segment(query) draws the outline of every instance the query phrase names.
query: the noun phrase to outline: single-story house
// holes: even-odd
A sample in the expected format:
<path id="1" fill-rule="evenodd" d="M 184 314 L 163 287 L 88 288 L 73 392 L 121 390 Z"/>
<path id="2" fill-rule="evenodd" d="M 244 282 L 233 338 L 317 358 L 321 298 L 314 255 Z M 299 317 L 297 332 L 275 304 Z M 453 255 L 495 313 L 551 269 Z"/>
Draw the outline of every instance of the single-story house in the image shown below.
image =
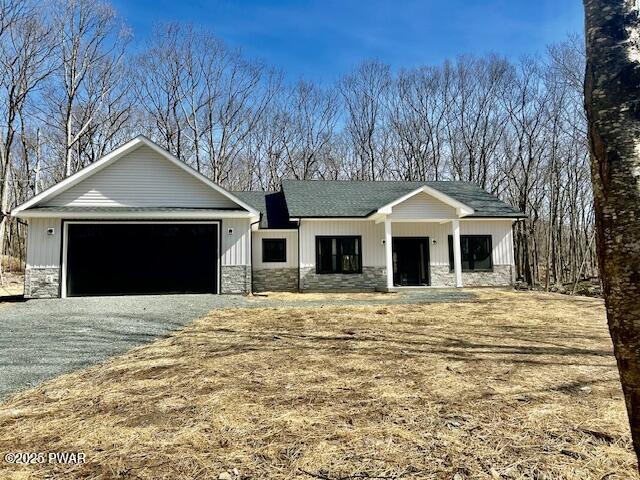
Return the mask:
<path id="1" fill-rule="evenodd" d="M 485 286 L 508 285 L 514 281 L 513 223 L 524 214 L 469 182 L 439 182 L 284 180 L 279 192 L 233 192 L 223 189 L 145 137 L 141 135 L 14 209 L 11 214 L 28 222 L 25 292 L 27 298 L 158 293 L 246 293 L 253 291 L 294 291 L 387 290 L 433 286 Z"/>

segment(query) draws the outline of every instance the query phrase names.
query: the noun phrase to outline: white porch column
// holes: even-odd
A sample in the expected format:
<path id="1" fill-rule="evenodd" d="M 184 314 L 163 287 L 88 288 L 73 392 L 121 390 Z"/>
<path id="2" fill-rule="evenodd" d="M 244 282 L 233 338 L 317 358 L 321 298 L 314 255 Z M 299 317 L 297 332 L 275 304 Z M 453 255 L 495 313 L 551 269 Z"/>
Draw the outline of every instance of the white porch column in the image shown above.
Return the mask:
<path id="1" fill-rule="evenodd" d="M 462 287 L 462 277 L 461 254 L 460 235 L 460 231 L 459 220 L 452 220 L 453 251 L 454 261 L 455 285 L 457 287 Z"/>
<path id="2" fill-rule="evenodd" d="M 385 254 L 386 268 L 387 288 L 390 289 L 393 287 L 393 269 L 392 246 L 392 233 L 391 224 L 390 220 L 384 220 L 385 240 Z"/>

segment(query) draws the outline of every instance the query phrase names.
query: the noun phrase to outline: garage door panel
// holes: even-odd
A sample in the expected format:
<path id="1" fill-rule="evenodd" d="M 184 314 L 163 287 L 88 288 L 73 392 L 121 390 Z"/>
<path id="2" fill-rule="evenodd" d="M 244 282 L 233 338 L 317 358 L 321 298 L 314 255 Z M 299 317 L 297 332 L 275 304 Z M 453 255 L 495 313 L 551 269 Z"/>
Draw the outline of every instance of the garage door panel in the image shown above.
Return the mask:
<path id="1" fill-rule="evenodd" d="M 217 273 L 217 224 L 123 224 L 69 224 L 67 232 L 67 294 L 71 296 L 172 293 L 215 293 Z"/>

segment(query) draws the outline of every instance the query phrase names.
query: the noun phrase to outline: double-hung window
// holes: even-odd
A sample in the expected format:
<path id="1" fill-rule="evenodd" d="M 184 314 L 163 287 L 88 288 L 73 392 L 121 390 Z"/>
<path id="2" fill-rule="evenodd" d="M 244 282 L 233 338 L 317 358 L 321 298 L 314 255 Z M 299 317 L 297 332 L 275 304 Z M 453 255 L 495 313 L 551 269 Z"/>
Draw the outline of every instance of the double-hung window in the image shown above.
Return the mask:
<path id="1" fill-rule="evenodd" d="M 339 273 L 346 274 L 362 273 L 361 248 L 361 236 L 316 236 L 316 273 L 321 274 Z"/>
<path id="2" fill-rule="evenodd" d="M 492 271 L 492 239 L 491 235 L 460 235 L 461 251 L 462 271 Z M 449 247 L 449 261 L 450 271 L 454 271 L 453 240 L 453 236 L 449 235 L 448 239 Z"/>

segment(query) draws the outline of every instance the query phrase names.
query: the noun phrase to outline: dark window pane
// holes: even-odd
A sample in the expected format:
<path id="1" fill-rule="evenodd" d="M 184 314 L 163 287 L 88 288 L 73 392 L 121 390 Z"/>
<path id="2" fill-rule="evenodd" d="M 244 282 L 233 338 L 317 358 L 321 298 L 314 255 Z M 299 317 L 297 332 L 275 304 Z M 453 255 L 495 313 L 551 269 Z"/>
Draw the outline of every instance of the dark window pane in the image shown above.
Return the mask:
<path id="1" fill-rule="evenodd" d="M 453 242 L 453 236 L 449 234 L 448 239 L 449 260 L 449 263 L 450 271 L 454 271 L 455 268 L 454 263 Z"/>
<path id="2" fill-rule="evenodd" d="M 460 235 L 461 251 L 461 262 L 463 271 L 492 270 L 492 241 L 490 235 Z M 449 259 L 450 270 L 454 271 L 453 244 L 453 236 L 448 235 Z"/>
<path id="3" fill-rule="evenodd" d="M 286 239 L 262 239 L 262 252 L 263 262 L 286 262 Z"/>
<path id="4" fill-rule="evenodd" d="M 471 244 L 468 236 L 461 236 L 461 251 L 462 269 L 463 271 L 472 270 L 472 264 L 470 252 Z"/>
<path id="5" fill-rule="evenodd" d="M 332 242 L 330 238 L 317 238 L 317 267 L 318 273 L 330 273 L 332 270 Z"/>
<path id="6" fill-rule="evenodd" d="M 481 237 L 473 237 L 473 240 L 470 245 L 471 247 L 471 252 L 474 268 L 474 270 L 489 270 L 492 268 L 491 257 L 491 237 L 487 236 Z"/>
<path id="7" fill-rule="evenodd" d="M 360 237 L 316 237 L 316 269 L 317 273 L 361 273 L 361 256 Z"/>
<path id="8" fill-rule="evenodd" d="M 340 240 L 342 263 L 342 273 L 351 273 L 359 271 L 359 262 L 358 253 L 359 251 L 358 238 L 352 237 L 348 238 L 341 238 Z"/>

